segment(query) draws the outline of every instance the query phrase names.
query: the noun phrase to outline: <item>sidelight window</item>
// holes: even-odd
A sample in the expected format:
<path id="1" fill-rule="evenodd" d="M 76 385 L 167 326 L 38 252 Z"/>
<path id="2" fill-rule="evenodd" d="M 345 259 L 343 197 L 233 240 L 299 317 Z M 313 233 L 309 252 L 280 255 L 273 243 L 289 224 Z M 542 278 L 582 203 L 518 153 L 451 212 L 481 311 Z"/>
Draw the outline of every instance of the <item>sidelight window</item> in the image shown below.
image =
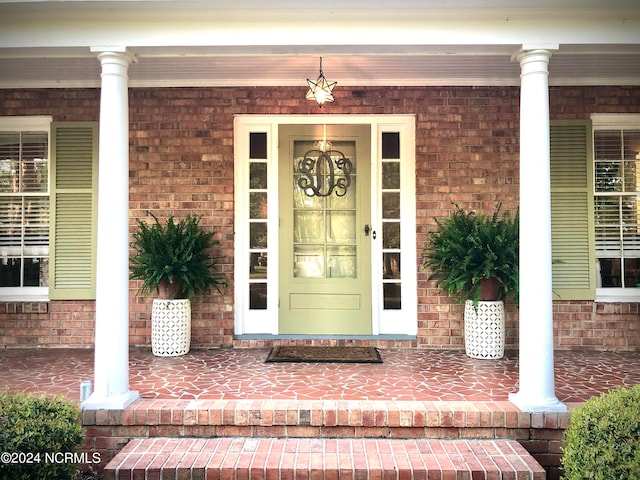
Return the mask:
<path id="1" fill-rule="evenodd" d="M 402 309 L 402 288 L 400 264 L 401 260 L 401 221 L 400 202 L 401 198 L 400 151 L 400 134 L 396 132 L 382 132 L 382 139 L 382 225 L 382 259 L 383 307 L 386 310 Z"/>

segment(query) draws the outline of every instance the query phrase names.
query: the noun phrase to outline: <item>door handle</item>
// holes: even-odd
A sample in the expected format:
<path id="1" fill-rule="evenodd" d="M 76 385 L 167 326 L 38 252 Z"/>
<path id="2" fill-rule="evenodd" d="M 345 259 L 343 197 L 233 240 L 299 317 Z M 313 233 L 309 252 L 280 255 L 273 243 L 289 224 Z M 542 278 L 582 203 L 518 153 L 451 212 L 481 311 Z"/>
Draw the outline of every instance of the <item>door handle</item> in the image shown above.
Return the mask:
<path id="1" fill-rule="evenodd" d="M 376 238 L 376 231 L 371 229 L 370 225 L 369 224 L 365 224 L 364 229 L 365 236 L 369 236 L 370 232 L 374 241 Z"/>

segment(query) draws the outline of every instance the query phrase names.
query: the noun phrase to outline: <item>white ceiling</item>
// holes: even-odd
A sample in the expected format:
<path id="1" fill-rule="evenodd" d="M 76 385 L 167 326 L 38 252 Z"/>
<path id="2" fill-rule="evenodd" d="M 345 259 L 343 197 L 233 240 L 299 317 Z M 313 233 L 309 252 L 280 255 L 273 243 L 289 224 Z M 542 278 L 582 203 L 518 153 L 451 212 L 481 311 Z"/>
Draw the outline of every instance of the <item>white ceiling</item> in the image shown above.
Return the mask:
<path id="1" fill-rule="evenodd" d="M 0 88 L 49 87 L 100 87 L 100 64 L 90 47 L 125 46 L 137 59 L 129 68 L 130 86 L 219 86 L 304 85 L 306 79 L 318 76 L 319 56 L 323 57 L 323 71 L 329 80 L 345 86 L 390 85 L 519 85 L 520 66 L 511 57 L 522 48 L 551 47 L 550 85 L 640 85 L 640 4 L 639 0 L 397 0 L 393 2 L 378 0 L 326 0 L 322 3 L 297 0 L 249 0 L 177 1 L 167 0 L 81 1 L 77 0 L 9 2 L 0 0 Z"/>
<path id="2" fill-rule="evenodd" d="M 447 54 L 323 55 L 323 72 L 328 79 L 344 86 L 363 86 L 392 85 L 408 86 L 467 85 L 477 86 L 520 85 L 518 62 L 512 60 L 510 54 L 467 54 Z M 307 78 L 316 78 L 319 72 L 319 55 L 220 55 L 212 54 L 190 55 L 152 55 L 138 54 L 129 71 L 129 85 L 133 87 L 156 86 L 281 86 L 304 85 Z M 100 65 L 94 55 L 80 56 L 0 58 L 0 88 L 19 88 L 100 87 Z M 556 53 L 551 57 L 549 85 L 640 85 L 640 50 L 625 53 Z"/>

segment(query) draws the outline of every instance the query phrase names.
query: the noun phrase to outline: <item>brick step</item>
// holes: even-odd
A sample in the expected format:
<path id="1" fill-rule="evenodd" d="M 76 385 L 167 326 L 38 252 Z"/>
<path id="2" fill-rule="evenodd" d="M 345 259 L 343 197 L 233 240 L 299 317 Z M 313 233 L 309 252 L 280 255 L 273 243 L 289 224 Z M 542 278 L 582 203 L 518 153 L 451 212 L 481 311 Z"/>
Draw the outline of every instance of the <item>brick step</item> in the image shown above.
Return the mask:
<path id="1" fill-rule="evenodd" d="M 157 437 L 131 440 L 109 463 L 104 470 L 104 480 L 161 479 L 296 480 L 472 480 L 491 480 L 514 479 L 545 480 L 546 472 L 520 444 L 513 440 L 478 440 L 390 439 L 270 438 L 225 437 L 221 438 L 183 438 Z"/>

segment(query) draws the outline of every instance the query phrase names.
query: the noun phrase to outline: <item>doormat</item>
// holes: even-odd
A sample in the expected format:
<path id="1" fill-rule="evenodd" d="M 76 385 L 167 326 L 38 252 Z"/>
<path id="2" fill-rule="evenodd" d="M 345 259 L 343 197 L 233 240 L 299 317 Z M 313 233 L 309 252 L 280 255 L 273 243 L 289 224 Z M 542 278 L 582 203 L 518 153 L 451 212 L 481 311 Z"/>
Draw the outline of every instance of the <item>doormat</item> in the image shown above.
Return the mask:
<path id="1" fill-rule="evenodd" d="M 272 348 L 267 356 L 266 363 L 274 362 L 307 362 L 312 363 L 316 362 L 335 363 L 383 363 L 382 359 L 377 348 L 371 347 L 347 347 L 329 346 L 325 347 L 313 346 L 278 346 Z"/>

